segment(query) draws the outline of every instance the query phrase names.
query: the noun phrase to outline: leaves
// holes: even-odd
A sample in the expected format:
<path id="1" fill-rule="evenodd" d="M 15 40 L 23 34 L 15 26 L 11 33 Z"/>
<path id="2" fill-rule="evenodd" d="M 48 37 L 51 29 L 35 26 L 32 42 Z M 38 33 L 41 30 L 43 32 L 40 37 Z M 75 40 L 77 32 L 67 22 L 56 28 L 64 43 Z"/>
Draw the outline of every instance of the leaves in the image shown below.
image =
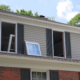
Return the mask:
<path id="1" fill-rule="evenodd" d="M 54 21 L 54 18 L 56 17 L 47 17 L 48 19 Z"/>
<path id="2" fill-rule="evenodd" d="M 34 13 L 34 16 L 31 10 L 27 11 L 23 9 L 19 10 L 21 11 L 17 10 L 15 10 L 17 11 L 13 13 L 15 13 L 24 15 L 29 16 L 31 16 L 39 18 L 41 16 L 37 13 L 39 12 Z M 8 11 L 9 12 L 13 12 L 8 5 L 0 5 L 0 10 Z M 49 20 L 54 20 L 54 17 L 48 17 Z"/>
<path id="3" fill-rule="evenodd" d="M 0 10 L 9 11 L 7 12 L 12 12 L 9 6 L 7 5 L 0 5 Z"/>
<path id="4" fill-rule="evenodd" d="M 76 26 L 80 27 L 80 14 L 77 14 L 76 16 L 71 19 L 68 23 L 70 25 Z"/>

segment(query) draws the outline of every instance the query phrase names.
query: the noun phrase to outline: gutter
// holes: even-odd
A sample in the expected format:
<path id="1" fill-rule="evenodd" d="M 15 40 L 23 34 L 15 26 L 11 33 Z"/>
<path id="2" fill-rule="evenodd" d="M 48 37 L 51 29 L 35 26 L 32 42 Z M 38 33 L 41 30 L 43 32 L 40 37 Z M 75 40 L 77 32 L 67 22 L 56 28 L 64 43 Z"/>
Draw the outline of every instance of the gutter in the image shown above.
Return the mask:
<path id="1" fill-rule="evenodd" d="M 37 56 L 33 56 L 21 55 L 17 54 L 19 55 L 15 54 L 11 54 L 3 53 L 5 54 L 1 53 L 0 54 L 0 59 L 5 59 L 9 60 L 8 59 L 12 60 L 12 59 L 17 60 L 21 60 L 25 61 L 23 60 L 27 61 L 31 61 L 42 62 L 46 63 L 44 62 L 49 63 L 56 63 L 65 64 L 76 65 L 80 65 L 80 60 L 72 60 L 68 59 L 54 58 L 45 57 Z"/>

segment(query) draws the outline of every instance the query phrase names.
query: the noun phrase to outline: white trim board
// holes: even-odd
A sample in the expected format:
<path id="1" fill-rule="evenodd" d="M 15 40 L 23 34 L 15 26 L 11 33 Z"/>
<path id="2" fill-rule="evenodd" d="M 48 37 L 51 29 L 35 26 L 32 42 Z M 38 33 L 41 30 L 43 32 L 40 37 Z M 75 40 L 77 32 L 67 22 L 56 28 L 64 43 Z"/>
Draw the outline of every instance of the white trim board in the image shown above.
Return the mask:
<path id="1" fill-rule="evenodd" d="M 6 19 L 0 18 L 0 20 L 5 22 L 16 23 L 16 24 L 19 23 L 26 25 L 34 26 L 39 27 L 53 29 L 51 30 L 63 31 L 64 32 L 65 31 L 69 32 L 76 33 L 80 34 L 80 31 L 71 30 L 69 29 L 70 30 L 65 29 L 61 29 L 61 27 L 57 28 L 49 26 L 38 25 L 36 24 L 25 22 L 18 21 L 14 20 Z M 79 30 L 78 28 L 77 30 Z M 69 28 L 70 28 L 70 27 L 69 26 Z M 73 28 L 72 27 L 72 29 L 73 29 Z"/>
<path id="2" fill-rule="evenodd" d="M 0 52 L 1 50 L 1 19 L 0 21 Z"/>
<path id="3" fill-rule="evenodd" d="M 37 69 L 38 70 L 39 69 L 47 71 L 48 70 L 60 70 L 73 71 L 80 71 L 80 63 L 74 62 L 75 61 L 71 62 L 66 61 L 68 62 L 64 61 L 59 60 L 61 61 L 55 60 L 43 59 L 35 58 L 30 57 L 32 58 L 26 57 L 21 57 L 11 56 L 13 57 L 6 55 L 0 55 L 0 66 L 11 67 L 27 68 Z"/>
<path id="4" fill-rule="evenodd" d="M 39 21 L 37 18 L 35 19 L 23 16 L 19 15 L 13 14 L 8 13 L 0 12 L 0 14 L 8 16 L 16 17 L 24 19 L 34 20 L 35 21 L 47 23 L 57 25 L 68 27 L 75 28 L 76 29 L 80 29 L 79 27 L 68 25 L 63 23 L 55 22 L 57 21 L 52 22 L 40 19 Z"/>

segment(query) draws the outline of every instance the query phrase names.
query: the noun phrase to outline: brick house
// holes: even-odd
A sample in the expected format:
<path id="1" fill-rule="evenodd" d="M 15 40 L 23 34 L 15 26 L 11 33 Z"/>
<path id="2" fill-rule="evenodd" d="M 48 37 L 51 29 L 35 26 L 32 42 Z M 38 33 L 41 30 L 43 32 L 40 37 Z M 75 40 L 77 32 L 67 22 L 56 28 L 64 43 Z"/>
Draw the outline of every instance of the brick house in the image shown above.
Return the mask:
<path id="1" fill-rule="evenodd" d="M 43 16 L 40 18 L 31 17 L 14 13 L 10 12 L 2 11 L 0 9 L 0 80 L 80 80 L 80 28 L 75 26 L 71 26 L 66 24 L 53 21 L 47 19 Z"/>

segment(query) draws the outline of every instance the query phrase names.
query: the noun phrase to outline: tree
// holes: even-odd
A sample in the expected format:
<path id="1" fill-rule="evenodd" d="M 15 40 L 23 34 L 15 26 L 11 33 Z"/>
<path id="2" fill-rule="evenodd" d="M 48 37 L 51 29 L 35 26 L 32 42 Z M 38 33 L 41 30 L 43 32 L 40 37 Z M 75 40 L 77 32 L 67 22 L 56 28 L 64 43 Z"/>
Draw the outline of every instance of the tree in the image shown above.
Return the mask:
<path id="1" fill-rule="evenodd" d="M 35 18 L 36 17 L 40 17 L 40 14 L 39 16 L 37 11 L 36 13 L 34 13 Z"/>
<path id="2" fill-rule="evenodd" d="M 0 10 L 9 11 L 7 12 L 12 12 L 9 6 L 7 5 L 0 5 Z"/>
<path id="3" fill-rule="evenodd" d="M 34 12 L 34 16 L 31 10 L 27 11 L 23 9 L 19 10 L 21 11 L 17 10 L 15 10 L 17 11 L 13 13 L 15 13 L 25 15 L 29 16 L 38 17 L 39 19 L 40 16 L 37 11 L 35 14 Z M 8 11 L 9 12 L 13 12 L 8 5 L 0 5 L 0 10 Z M 48 17 L 49 20 L 54 20 L 54 17 Z"/>
<path id="4" fill-rule="evenodd" d="M 23 9 L 19 10 L 21 11 L 17 10 L 16 9 L 16 13 L 25 15 L 30 16 L 36 17 L 40 17 L 40 15 L 38 15 L 38 12 L 34 13 L 34 16 L 31 10 L 27 11 L 26 11 Z"/>
<path id="5" fill-rule="evenodd" d="M 50 20 L 55 21 L 54 18 L 56 17 L 46 17 Z"/>
<path id="6" fill-rule="evenodd" d="M 80 14 L 77 14 L 76 16 L 71 19 L 68 23 L 70 25 L 76 26 L 80 27 Z"/>

